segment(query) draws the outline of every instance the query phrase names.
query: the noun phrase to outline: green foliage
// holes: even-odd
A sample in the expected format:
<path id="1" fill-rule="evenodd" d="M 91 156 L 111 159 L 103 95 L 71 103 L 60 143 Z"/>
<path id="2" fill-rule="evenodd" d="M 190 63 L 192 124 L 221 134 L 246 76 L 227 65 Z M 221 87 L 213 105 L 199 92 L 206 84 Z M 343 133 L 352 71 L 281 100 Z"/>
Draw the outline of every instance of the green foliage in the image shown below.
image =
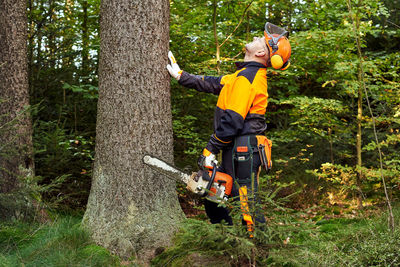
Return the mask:
<path id="1" fill-rule="evenodd" d="M 98 87 L 94 86 L 90 84 L 76 85 L 71 85 L 67 83 L 66 82 L 63 86 L 63 89 L 71 90 L 73 93 L 77 93 L 81 94 L 84 99 L 98 99 Z"/>
<path id="2" fill-rule="evenodd" d="M 273 71 L 269 82 L 270 104 L 267 112 L 270 128 L 269 135 L 273 141 L 274 168 L 272 175 L 277 179 L 282 179 L 315 188 L 325 188 L 320 193 L 336 189 L 338 184 L 332 183 L 327 184 L 325 179 L 315 179 L 310 170 L 319 168 L 324 176 L 322 165 L 327 163 L 341 165 L 342 175 L 351 176 L 355 171 L 356 102 L 356 94 L 358 87 L 356 48 L 353 27 L 345 1 L 319 1 L 314 3 L 303 3 L 296 16 L 297 20 L 292 20 L 296 30 L 292 36 L 292 67 L 283 73 Z M 384 147 L 385 167 L 385 175 L 392 177 L 399 174 L 393 165 L 399 159 L 394 151 L 399 149 L 394 132 L 399 126 L 394 113 L 397 109 L 399 86 L 397 74 L 398 68 L 397 52 L 393 52 L 372 46 L 373 40 L 382 43 L 382 35 L 391 28 L 385 19 L 390 13 L 380 1 L 353 2 L 353 7 L 361 16 L 360 30 L 363 37 L 362 44 L 365 53 L 364 66 L 367 86 L 372 107 L 376 116 L 379 140 L 391 140 L 389 145 Z M 379 166 L 377 150 L 373 148 L 374 139 L 370 116 L 364 102 L 363 133 L 362 137 L 364 146 L 363 161 L 365 172 L 362 188 L 367 197 L 377 196 L 376 191 L 382 192 L 380 182 L 373 178 L 378 171 Z M 353 185 L 348 183 L 346 186 L 349 190 Z M 342 179 L 332 175 L 332 179 Z M 305 25 L 297 24 L 300 20 Z"/>
<path id="3" fill-rule="evenodd" d="M 58 218 L 53 222 L 46 223 L 41 225 L 16 222 L 11 224 L 0 223 L 0 266 L 58 266 L 120 266 L 119 259 L 112 255 L 105 249 L 96 245 L 89 239 L 89 235 L 81 228 L 80 223 L 81 218 L 67 217 L 62 218 Z"/>
<path id="4" fill-rule="evenodd" d="M 183 266 L 182 258 L 185 258 L 193 253 L 199 254 L 203 255 L 203 259 L 210 259 L 217 258 L 224 266 L 228 266 L 231 264 L 236 264 L 243 259 L 251 258 L 254 243 L 244 236 L 239 236 L 234 232 L 234 228 L 222 224 L 216 225 L 217 224 L 211 225 L 206 222 L 198 220 L 188 219 L 182 225 L 181 231 L 177 235 L 174 243 L 178 245 L 169 249 L 154 260 L 153 263 L 158 266 Z M 179 263 L 175 263 L 178 259 Z"/>
<path id="5" fill-rule="evenodd" d="M 152 263 L 156 266 L 247 266 L 252 262 L 259 266 L 394 266 L 400 261 L 400 255 L 398 251 L 400 233 L 397 228 L 392 233 L 387 226 L 387 213 L 382 211 L 365 210 L 365 214 L 355 218 L 353 213 L 336 218 L 334 209 L 331 216 L 328 212 L 318 213 L 308 210 L 300 212 L 283 208 L 281 209 L 267 209 L 268 218 L 267 229 L 256 231 L 254 239 L 246 235 L 245 227 L 240 225 L 228 226 L 222 224 L 214 225 L 203 221 L 190 219 L 183 222 L 181 229 L 177 234 L 174 241 L 174 245 L 155 258 Z M 396 222 L 400 215 L 400 209 L 396 206 L 395 211 Z M 268 237 L 260 239 L 260 234 Z"/>
<path id="6" fill-rule="evenodd" d="M 397 228 L 393 233 L 388 229 L 386 213 L 384 216 L 377 215 L 369 218 L 359 219 L 339 219 L 323 220 L 312 226 L 312 231 L 306 235 L 302 235 L 295 234 L 292 239 L 292 246 L 284 247 L 272 250 L 270 254 L 269 265 L 272 266 L 395 266 L 399 264 L 400 258 L 398 251 L 400 233 Z M 395 217 L 399 218 L 399 210 L 397 207 Z"/>
<path id="7" fill-rule="evenodd" d="M 92 163 L 94 159 L 94 138 L 72 134 L 68 134 L 66 130 L 60 125 L 54 122 L 41 122 L 35 128 L 35 159 L 37 169 L 36 175 L 41 177 L 40 185 L 47 185 L 58 184 L 50 190 L 44 190 L 41 192 L 44 200 L 50 204 L 53 208 L 59 208 L 65 210 L 70 210 L 81 209 L 85 206 L 90 189 L 91 177 Z"/>

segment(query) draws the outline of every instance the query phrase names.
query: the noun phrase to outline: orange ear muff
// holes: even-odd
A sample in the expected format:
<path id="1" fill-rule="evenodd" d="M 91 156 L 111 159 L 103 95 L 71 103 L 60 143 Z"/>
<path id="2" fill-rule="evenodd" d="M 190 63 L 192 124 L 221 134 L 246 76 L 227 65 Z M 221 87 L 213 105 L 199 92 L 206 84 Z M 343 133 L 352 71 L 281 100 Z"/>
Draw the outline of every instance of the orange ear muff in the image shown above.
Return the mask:
<path id="1" fill-rule="evenodd" d="M 281 69 L 284 63 L 282 57 L 280 55 L 276 54 L 271 57 L 271 64 L 274 69 Z"/>
<path id="2" fill-rule="evenodd" d="M 285 70 L 289 68 L 290 64 L 290 58 L 281 68 L 281 70 Z"/>

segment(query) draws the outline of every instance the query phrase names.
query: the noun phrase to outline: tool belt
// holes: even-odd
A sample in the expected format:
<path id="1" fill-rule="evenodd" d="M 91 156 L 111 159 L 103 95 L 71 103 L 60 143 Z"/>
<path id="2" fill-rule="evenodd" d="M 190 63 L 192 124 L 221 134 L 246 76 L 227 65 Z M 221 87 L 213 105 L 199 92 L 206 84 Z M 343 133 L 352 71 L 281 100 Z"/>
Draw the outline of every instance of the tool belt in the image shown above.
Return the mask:
<path id="1" fill-rule="evenodd" d="M 262 135 L 246 135 L 244 136 L 240 136 L 235 138 L 234 146 L 233 151 L 233 155 L 234 177 L 239 184 L 242 184 L 251 182 L 251 176 L 253 172 L 253 153 L 258 152 L 261 160 L 261 166 L 266 170 L 267 174 L 272 167 L 271 153 L 272 141 L 266 137 Z"/>

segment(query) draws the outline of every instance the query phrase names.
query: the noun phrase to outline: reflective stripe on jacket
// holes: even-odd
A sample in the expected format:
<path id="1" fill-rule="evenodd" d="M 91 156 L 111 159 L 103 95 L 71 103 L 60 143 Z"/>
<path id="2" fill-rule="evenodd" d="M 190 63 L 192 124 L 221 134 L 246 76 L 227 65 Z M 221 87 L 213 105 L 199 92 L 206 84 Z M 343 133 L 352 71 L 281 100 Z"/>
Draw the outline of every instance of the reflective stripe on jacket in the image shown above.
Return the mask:
<path id="1" fill-rule="evenodd" d="M 193 88 L 199 91 L 211 93 L 219 95 L 214 117 L 214 132 L 206 148 L 213 153 L 218 154 L 219 150 L 230 145 L 233 140 L 236 136 L 251 134 L 263 134 L 266 129 L 265 116 L 268 96 L 267 87 L 267 70 L 265 66 L 260 63 L 254 62 L 237 63 L 238 70 L 233 74 L 217 77 L 192 75 L 186 72 L 182 73 L 178 83 L 186 87 Z"/>

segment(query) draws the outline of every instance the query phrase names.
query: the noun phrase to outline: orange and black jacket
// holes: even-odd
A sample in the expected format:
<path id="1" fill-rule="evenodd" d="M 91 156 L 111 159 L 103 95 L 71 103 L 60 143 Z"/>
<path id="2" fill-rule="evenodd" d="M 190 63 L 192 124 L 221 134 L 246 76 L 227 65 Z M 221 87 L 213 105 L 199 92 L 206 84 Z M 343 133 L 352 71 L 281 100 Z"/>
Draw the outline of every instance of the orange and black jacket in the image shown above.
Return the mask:
<path id="1" fill-rule="evenodd" d="M 193 75 L 186 72 L 182 72 L 179 82 L 183 86 L 196 89 L 198 91 L 211 93 L 219 95 L 214 117 L 214 133 L 211 137 L 206 147 L 212 153 L 217 154 L 220 150 L 232 145 L 234 138 L 238 136 L 252 134 L 262 134 L 266 131 L 265 115 L 267 104 L 268 95 L 267 90 L 267 70 L 265 66 L 260 63 L 254 62 L 242 62 L 236 64 L 238 69 L 235 73 L 228 75 L 218 77 Z"/>

